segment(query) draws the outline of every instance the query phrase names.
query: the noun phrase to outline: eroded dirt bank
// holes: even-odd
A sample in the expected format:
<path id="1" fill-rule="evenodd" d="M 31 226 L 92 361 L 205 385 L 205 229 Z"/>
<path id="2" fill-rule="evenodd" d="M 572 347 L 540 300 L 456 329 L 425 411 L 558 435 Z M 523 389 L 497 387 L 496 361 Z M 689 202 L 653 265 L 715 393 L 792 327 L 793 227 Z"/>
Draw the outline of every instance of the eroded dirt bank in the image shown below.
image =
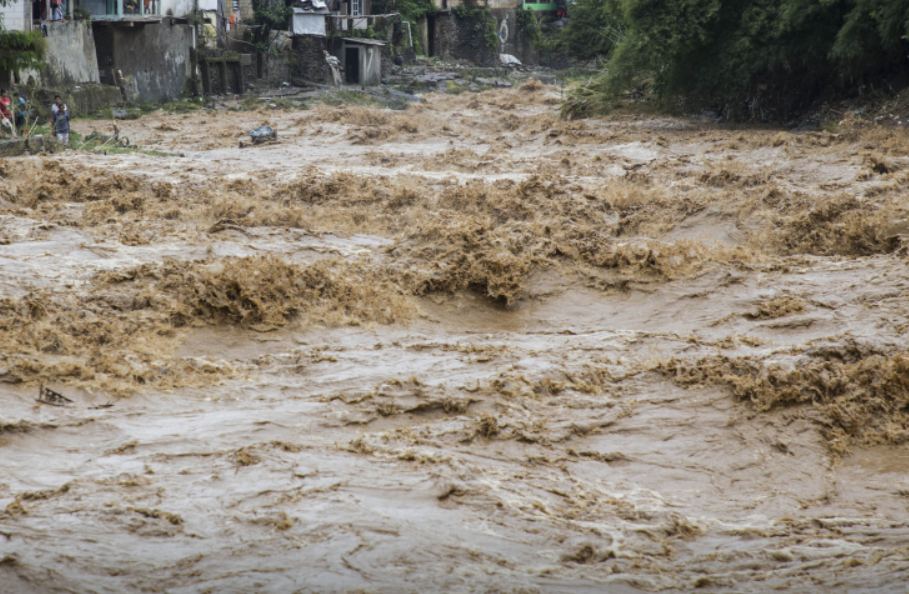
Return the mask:
<path id="1" fill-rule="evenodd" d="M 904 591 L 909 568 L 909 361 L 906 236 L 909 139 L 902 131 L 845 126 L 837 134 L 718 129 L 688 120 L 624 116 L 602 121 L 559 121 L 557 91 L 531 83 L 519 89 L 429 98 L 403 112 L 357 107 L 147 117 L 121 126 L 133 142 L 184 156 L 70 154 L 0 161 L 0 590 L 6 592 L 627 592 Z M 238 150 L 237 137 L 265 122 L 284 132 L 278 144 Z M 41 383 L 76 401 L 62 409 L 34 404 Z"/>

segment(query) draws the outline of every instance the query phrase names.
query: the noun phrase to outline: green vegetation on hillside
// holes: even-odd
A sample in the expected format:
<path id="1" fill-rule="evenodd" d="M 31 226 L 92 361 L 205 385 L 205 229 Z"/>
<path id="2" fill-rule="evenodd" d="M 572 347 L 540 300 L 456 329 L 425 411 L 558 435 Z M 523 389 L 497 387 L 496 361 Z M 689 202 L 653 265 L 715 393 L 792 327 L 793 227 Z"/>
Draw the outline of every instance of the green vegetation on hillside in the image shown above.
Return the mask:
<path id="1" fill-rule="evenodd" d="M 572 109 L 600 110 L 621 93 L 644 86 L 664 105 L 722 108 L 729 118 L 783 119 L 826 94 L 861 93 L 871 91 L 902 75 L 909 64 L 909 42 L 904 38 L 909 28 L 909 0 L 581 0 L 573 9 L 570 24 L 564 36 L 573 55 L 584 58 L 612 50 L 607 72 Z M 594 39 L 598 42 L 584 46 L 583 39 Z"/>

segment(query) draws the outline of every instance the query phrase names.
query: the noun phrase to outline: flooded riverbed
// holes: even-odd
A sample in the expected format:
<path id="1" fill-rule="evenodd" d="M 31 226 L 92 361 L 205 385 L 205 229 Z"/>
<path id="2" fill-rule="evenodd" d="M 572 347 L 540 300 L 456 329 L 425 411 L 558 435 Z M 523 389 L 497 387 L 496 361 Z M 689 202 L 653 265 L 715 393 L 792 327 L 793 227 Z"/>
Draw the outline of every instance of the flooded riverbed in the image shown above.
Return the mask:
<path id="1" fill-rule="evenodd" d="M 810 133 L 722 129 L 683 119 L 625 116 L 570 123 L 558 119 L 558 90 L 530 83 L 520 89 L 428 98 L 404 111 L 344 106 L 285 111 L 155 114 L 122 124 L 121 133 L 161 154 L 68 154 L 0 161 L 0 590 L 7 592 L 502 592 L 904 592 L 909 563 L 909 379 L 906 236 L 908 170 L 905 133 L 872 128 Z M 275 144 L 239 149 L 236 140 L 261 123 L 286 132 Z M 75 401 L 61 408 L 34 402 L 42 384 Z"/>

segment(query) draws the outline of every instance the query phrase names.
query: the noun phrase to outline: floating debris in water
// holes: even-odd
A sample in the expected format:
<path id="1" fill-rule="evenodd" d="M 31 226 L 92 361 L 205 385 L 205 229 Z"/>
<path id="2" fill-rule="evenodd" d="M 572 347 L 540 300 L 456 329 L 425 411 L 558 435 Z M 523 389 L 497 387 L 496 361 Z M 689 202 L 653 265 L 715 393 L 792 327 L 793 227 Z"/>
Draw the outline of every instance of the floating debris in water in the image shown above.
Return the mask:
<path id="1" fill-rule="evenodd" d="M 55 406 L 63 406 L 74 401 L 66 397 L 61 394 L 43 386 L 41 386 L 39 390 L 39 397 L 35 400 L 39 403 Z"/>
<path id="2" fill-rule="evenodd" d="M 253 144 L 256 145 L 277 140 L 277 134 L 275 130 L 268 126 L 261 126 L 248 132 Z"/>

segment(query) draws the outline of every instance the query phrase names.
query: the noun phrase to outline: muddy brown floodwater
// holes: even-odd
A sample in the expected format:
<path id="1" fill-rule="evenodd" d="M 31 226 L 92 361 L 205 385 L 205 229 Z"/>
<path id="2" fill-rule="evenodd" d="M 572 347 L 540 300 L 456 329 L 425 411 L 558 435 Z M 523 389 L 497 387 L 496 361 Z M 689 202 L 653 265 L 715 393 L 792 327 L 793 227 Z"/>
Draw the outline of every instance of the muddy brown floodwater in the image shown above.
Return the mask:
<path id="1" fill-rule="evenodd" d="M 286 111 L 156 114 L 122 124 L 123 135 L 165 155 L 74 153 L 0 161 L 0 592 L 215 593 L 414 592 L 905 592 L 909 568 L 909 387 L 908 140 L 904 132 L 845 123 L 835 133 L 721 129 L 685 119 L 628 116 L 569 122 L 558 120 L 558 91 L 531 83 L 519 89 L 428 98 L 404 111 L 342 106 Z M 282 133 L 277 144 L 238 149 L 244 131 L 267 122 Z M 42 383 L 75 401 L 64 408 L 35 404 Z"/>

